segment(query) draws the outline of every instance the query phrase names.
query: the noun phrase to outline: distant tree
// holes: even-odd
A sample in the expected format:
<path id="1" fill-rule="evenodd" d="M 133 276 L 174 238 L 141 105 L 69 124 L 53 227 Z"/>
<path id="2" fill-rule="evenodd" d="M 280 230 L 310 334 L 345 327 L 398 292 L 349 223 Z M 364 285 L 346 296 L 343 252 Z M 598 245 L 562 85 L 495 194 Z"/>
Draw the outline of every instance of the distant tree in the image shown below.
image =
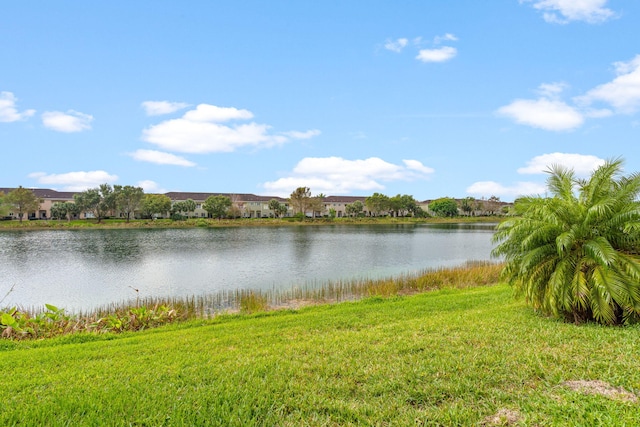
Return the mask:
<path id="1" fill-rule="evenodd" d="M 273 212 L 275 217 L 279 219 L 281 212 L 281 206 L 282 204 L 276 199 L 271 199 L 268 204 L 269 209 Z"/>
<path id="2" fill-rule="evenodd" d="M 184 212 L 188 213 L 187 214 L 188 217 L 189 215 L 189 213 L 194 213 L 197 207 L 196 203 L 192 199 L 188 199 L 183 202 L 184 204 Z"/>
<path id="3" fill-rule="evenodd" d="M 460 203 L 460 208 L 467 216 L 471 216 L 472 212 L 474 211 L 474 207 L 475 199 L 472 197 L 467 197 L 463 199 L 462 199 Z"/>
<path id="4" fill-rule="evenodd" d="M 111 212 L 115 211 L 116 205 L 116 198 L 112 187 L 108 184 L 102 184 L 97 188 L 88 189 L 80 193 L 74 194 L 74 200 L 81 210 L 87 212 L 91 212 L 97 220 L 98 223 Z"/>
<path id="5" fill-rule="evenodd" d="M 228 210 L 232 206 L 232 202 L 229 197 L 221 195 L 217 195 L 215 196 L 211 196 L 206 199 L 203 205 L 203 207 L 208 213 L 212 218 L 220 219 L 226 215 Z"/>
<path id="6" fill-rule="evenodd" d="M 238 205 L 239 204 L 232 202 L 232 205 L 228 208 L 227 213 L 227 217 L 232 218 L 240 218 L 242 215 L 242 211 Z"/>
<path id="7" fill-rule="evenodd" d="M 375 216 L 379 216 L 380 214 L 389 210 L 391 206 L 389 197 L 383 194 L 377 192 L 370 196 L 365 199 L 365 204 L 368 210 Z"/>
<path id="8" fill-rule="evenodd" d="M 6 197 L 4 193 L 0 191 L 0 216 L 3 217 L 7 215 L 8 211 L 8 206 L 5 199 Z"/>
<path id="9" fill-rule="evenodd" d="M 417 204 L 416 200 L 410 195 L 401 195 L 399 194 L 389 199 L 389 210 L 393 212 L 395 216 L 405 216 L 410 213 L 414 215 Z"/>
<path id="10" fill-rule="evenodd" d="M 414 210 L 413 215 L 414 217 L 419 218 L 424 218 L 429 217 L 429 216 L 428 212 L 424 210 L 419 206 L 417 205 Z"/>
<path id="11" fill-rule="evenodd" d="M 75 204 L 79 207 L 81 211 L 94 213 L 94 216 L 99 219 L 100 219 L 102 212 L 99 208 L 101 196 L 98 188 L 94 188 L 92 189 L 88 189 L 80 193 L 74 194 L 74 200 Z"/>
<path id="12" fill-rule="evenodd" d="M 288 207 L 285 203 L 281 203 L 279 207 L 279 216 L 282 217 L 286 215 L 288 211 Z"/>
<path id="13" fill-rule="evenodd" d="M 116 209 L 120 210 L 125 216 L 128 223 L 132 214 L 140 208 L 144 195 L 144 190 L 140 187 L 135 187 L 128 185 L 126 186 L 114 185 L 113 189 L 116 203 Z"/>
<path id="14" fill-rule="evenodd" d="M 494 215 L 497 213 L 501 212 L 502 204 L 499 197 L 495 196 L 492 195 L 484 204 L 485 208 L 489 215 Z"/>
<path id="15" fill-rule="evenodd" d="M 21 186 L 8 193 L 5 197 L 5 202 L 13 207 L 13 209 L 17 212 L 20 222 L 22 221 L 24 214 L 27 214 L 38 211 L 40 207 L 40 201 L 32 190 L 26 189 Z"/>
<path id="16" fill-rule="evenodd" d="M 388 204 L 388 208 L 391 216 L 392 216 L 396 217 L 401 216 L 400 213 L 402 209 L 402 204 L 401 195 L 399 194 L 397 195 L 389 198 Z"/>
<path id="17" fill-rule="evenodd" d="M 184 201 L 177 201 L 172 203 L 170 212 L 171 216 L 171 219 L 176 220 L 182 220 L 185 218 L 182 214 L 186 209 Z"/>
<path id="18" fill-rule="evenodd" d="M 269 209 L 273 212 L 275 217 L 278 218 L 284 216 L 287 212 L 288 209 L 286 205 L 287 204 L 281 203 L 276 199 L 271 199 L 269 202 Z"/>
<path id="19" fill-rule="evenodd" d="M 353 217 L 359 216 L 363 211 L 364 210 L 364 206 L 362 202 L 358 200 L 357 200 L 352 203 L 345 206 L 345 212 L 348 216 Z"/>
<path id="20" fill-rule="evenodd" d="M 152 217 L 152 218 L 156 215 L 164 216 L 168 212 L 171 210 L 171 200 L 168 196 L 160 194 L 146 194 L 142 200 L 142 210 L 143 214 L 147 217 Z"/>
<path id="21" fill-rule="evenodd" d="M 111 185 L 105 183 L 100 185 L 99 189 L 101 197 L 101 207 L 104 213 L 104 217 L 114 214 L 116 209 L 116 195 Z"/>
<path id="22" fill-rule="evenodd" d="M 294 213 L 299 213 L 304 216 L 309 207 L 311 200 L 311 190 L 307 187 L 299 187 L 292 192 L 289 198 L 289 202 L 293 208 Z"/>
<path id="23" fill-rule="evenodd" d="M 433 201 L 429 204 L 429 210 L 439 216 L 452 217 L 457 216 L 458 212 L 458 208 L 457 204 L 455 200 L 451 198 L 446 197 L 444 198 L 440 198 Z"/>
<path id="24" fill-rule="evenodd" d="M 53 219 L 57 219 L 59 220 L 66 219 L 70 221 L 72 216 L 76 215 L 80 213 L 80 211 L 75 203 L 71 202 L 59 202 L 53 204 L 51 208 L 51 215 Z"/>
<path id="25" fill-rule="evenodd" d="M 308 207 L 311 211 L 314 218 L 316 217 L 316 212 L 319 216 L 323 216 L 325 211 L 324 200 L 326 196 L 322 193 L 314 196 L 309 199 L 309 207 Z"/>
<path id="26" fill-rule="evenodd" d="M 232 218 L 241 218 L 245 210 L 244 204 L 242 200 L 242 197 L 237 194 L 232 194 L 229 196 L 232 202 L 232 206 L 229 208 L 228 215 Z"/>

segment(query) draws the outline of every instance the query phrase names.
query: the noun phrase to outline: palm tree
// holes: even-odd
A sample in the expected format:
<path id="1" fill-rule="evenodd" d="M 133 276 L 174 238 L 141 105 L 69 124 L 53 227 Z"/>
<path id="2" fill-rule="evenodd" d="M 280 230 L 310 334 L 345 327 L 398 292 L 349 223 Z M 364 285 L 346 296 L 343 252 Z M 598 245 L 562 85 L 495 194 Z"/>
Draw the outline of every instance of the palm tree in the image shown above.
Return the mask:
<path id="1" fill-rule="evenodd" d="M 554 165 L 547 171 L 550 175 L 547 182 L 551 197 L 522 197 L 514 203 L 515 217 L 500 224 L 493 240 L 499 243 L 493 251 L 494 256 L 504 256 L 505 262 L 503 276 L 535 309 L 547 314 L 570 319 L 577 323 L 593 320 L 603 324 L 625 324 L 640 320 L 640 204 L 637 199 L 640 192 L 640 175 L 636 173 L 621 177 L 622 159 L 608 161 L 593 172 L 589 180 L 577 179 L 573 170 Z"/>

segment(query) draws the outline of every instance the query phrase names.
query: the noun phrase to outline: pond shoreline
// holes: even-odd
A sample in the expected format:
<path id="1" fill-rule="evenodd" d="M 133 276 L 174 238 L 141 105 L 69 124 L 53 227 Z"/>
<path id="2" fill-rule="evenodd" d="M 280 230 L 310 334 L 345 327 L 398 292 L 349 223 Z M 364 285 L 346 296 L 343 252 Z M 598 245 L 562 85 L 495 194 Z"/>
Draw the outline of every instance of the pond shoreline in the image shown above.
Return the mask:
<path id="1" fill-rule="evenodd" d="M 105 219 L 99 223 L 94 220 L 76 220 L 72 221 L 44 220 L 6 221 L 0 222 L 0 231 L 33 230 L 43 230 L 100 229 L 145 229 L 154 228 L 167 229 L 176 228 L 180 229 L 185 228 L 252 227 L 291 226 L 316 226 L 339 225 L 396 225 L 419 224 L 459 224 L 496 223 L 504 220 L 504 217 L 465 217 L 443 218 L 392 218 L 386 217 L 378 218 L 374 217 L 360 218 L 323 218 L 300 220 L 291 218 L 229 219 L 219 220 L 215 219 L 195 218 L 176 221 L 168 219 L 159 219 L 153 220 L 147 219 L 127 221 L 119 219 Z"/>

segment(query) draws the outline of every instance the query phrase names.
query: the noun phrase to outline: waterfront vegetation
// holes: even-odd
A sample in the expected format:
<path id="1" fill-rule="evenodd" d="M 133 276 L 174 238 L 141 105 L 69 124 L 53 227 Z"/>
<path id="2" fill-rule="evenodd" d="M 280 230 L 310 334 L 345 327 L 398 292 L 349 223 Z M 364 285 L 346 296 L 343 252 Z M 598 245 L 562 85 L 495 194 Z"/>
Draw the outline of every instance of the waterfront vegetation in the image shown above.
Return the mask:
<path id="1" fill-rule="evenodd" d="M 535 308 L 544 313 L 576 322 L 594 321 L 608 325 L 636 323 L 640 321 L 640 191 L 640 174 L 622 175 L 622 159 L 606 162 L 595 170 L 589 179 L 578 178 L 573 170 L 558 166 L 550 168 L 547 184 L 552 197 L 530 196 L 516 200 L 513 210 L 515 215 L 498 226 L 494 239 L 499 243 L 492 253 L 505 257 L 506 261 L 503 277 Z"/>
<path id="2" fill-rule="evenodd" d="M 319 286 L 307 286 L 284 289 L 222 291 L 210 294 L 186 297 L 156 297 L 138 298 L 134 301 L 105 305 L 88 312 L 71 314 L 61 308 L 46 304 L 44 307 L 22 308 L 15 307 L 0 309 L 0 337 L 7 339 L 29 339 L 48 338 L 60 335 L 88 332 L 96 333 L 134 331 L 146 329 L 178 321 L 209 318 L 228 312 L 241 312 L 247 314 L 277 309 L 288 309 L 313 304 L 332 303 L 374 296 L 389 297 L 446 288 L 461 288 L 496 283 L 501 268 L 499 264 L 478 262 L 455 268 L 427 270 L 418 273 L 406 274 L 391 278 L 331 281 Z"/>
<path id="3" fill-rule="evenodd" d="M 523 302 L 514 300 L 511 289 L 505 285 L 447 289 L 411 295 L 373 296 L 363 300 L 252 314 L 227 314 L 208 319 L 198 319 L 134 333 L 75 334 L 44 340 L 0 341 L 0 369 L 4 372 L 1 393 L 0 425 L 218 426 L 489 425 L 635 425 L 640 417 L 638 398 L 640 384 L 638 326 L 614 328 L 592 324 L 574 325 L 538 315 Z"/>
<path id="4" fill-rule="evenodd" d="M 332 218 L 298 218 L 294 217 L 280 218 L 252 218 L 230 219 L 190 218 L 181 220 L 161 219 L 139 219 L 128 222 L 124 219 L 104 219 L 99 223 L 95 220 L 41 220 L 20 222 L 16 221 L 0 221 L 0 230 L 45 229 L 126 228 L 178 228 L 256 226 L 313 225 L 360 225 L 410 224 L 471 223 L 494 223 L 504 220 L 504 217 L 488 216 L 468 217 L 463 216 L 452 218 L 439 217 L 425 218 L 403 217 L 354 217 Z"/>

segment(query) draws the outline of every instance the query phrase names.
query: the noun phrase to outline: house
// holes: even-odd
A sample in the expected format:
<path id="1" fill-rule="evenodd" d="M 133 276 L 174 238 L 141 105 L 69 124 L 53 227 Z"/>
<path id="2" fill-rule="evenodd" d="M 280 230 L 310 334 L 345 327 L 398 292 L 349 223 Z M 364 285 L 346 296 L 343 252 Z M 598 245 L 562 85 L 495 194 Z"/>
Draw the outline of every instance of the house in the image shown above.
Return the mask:
<path id="1" fill-rule="evenodd" d="M 232 202 L 232 209 L 235 208 L 238 215 L 244 218 L 266 218 L 275 214 L 269 208 L 269 202 L 274 199 L 283 204 L 288 205 L 287 199 L 279 197 L 265 196 L 260 196 L 252 194 L 240 193 L 209 193 L 187 192 L 169 192 L 164 194 L 169 197 L 173 203 L 180 201 L 193 200 L 196 204 L 196 210 L 189 216 L 196 217 L 207 217 L 208 213 L 204 210 L 203 205 L 207 198 L 211 196 L 218 196 L 220 195 L 228 197 Z M 289 209 L 288 215 L 292 214 Z"/>

